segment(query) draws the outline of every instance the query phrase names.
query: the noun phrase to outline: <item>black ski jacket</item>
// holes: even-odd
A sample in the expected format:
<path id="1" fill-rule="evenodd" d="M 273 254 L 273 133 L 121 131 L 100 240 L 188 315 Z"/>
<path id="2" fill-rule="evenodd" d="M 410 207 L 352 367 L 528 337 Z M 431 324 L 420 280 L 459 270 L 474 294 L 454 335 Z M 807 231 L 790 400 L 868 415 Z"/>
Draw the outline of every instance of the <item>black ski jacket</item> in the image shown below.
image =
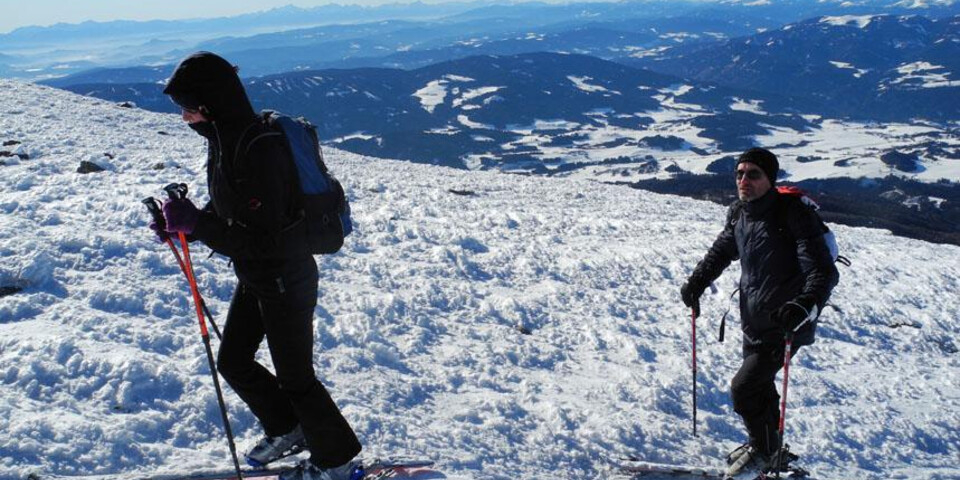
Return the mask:
<path id="1" fill-rule="evenodd" d="M 208 139 L 207 179 L 210 201 L 203 210 L 193 235 L 215 251 L 229 257 L 239 264 L 258 260 L 279 259 L 308 256 L 305 234 L 297 228 L 298 196 L 296 189 L 299 181 L 282 136 L 268 131 L 258 117 L 252 117 L 245 126 L 221 121 L 212 121 L 213 137 Z"/>
<path id="2" fill-rule="evenodd" d="M 178 66 L 164 92 L 188 92 L 199 99 L 209 109 L 211 121 L 190 126 L 208 140 L 207 179 L 210 201 L 203 209 L 191 237 L 204 243 L 216 252 L 230 257 L 241 280 L 258 282 L 275 281 L 282 271 L 300 269 L 294 264 L 314 260 L 308 249 L 302 222 L 298 222 L 299 178 L 284 138 L 278 133 L 270 131 L 253 109 L 243 87 L 232 66 L 215 55 L 200 53 L 186 59 Z"/>
<path id="3" fill-rule="evenodd" d="M 783 332 L 770 318 L 771 314 L 791 300 L 809 307 L 815 305 L 821 312 L 840 277 L 823 237 L 824 229 L 817 213 L 795 196 L 782 195 L 773 188 L 763 197 L 751 202 L 736 202 L 729 208 L 725 226 L 702 261 L 697 265 L 690 279 L 702 289 L 714 281 L 733 260 L 739 259 L 741 267 L 740 290 L 741 325 L 744 345 L 777 344 L 783 342 Z M 794 345 L 807 345 L 814 342 L 816 323 L 810 323 L 794 335 Z"/>

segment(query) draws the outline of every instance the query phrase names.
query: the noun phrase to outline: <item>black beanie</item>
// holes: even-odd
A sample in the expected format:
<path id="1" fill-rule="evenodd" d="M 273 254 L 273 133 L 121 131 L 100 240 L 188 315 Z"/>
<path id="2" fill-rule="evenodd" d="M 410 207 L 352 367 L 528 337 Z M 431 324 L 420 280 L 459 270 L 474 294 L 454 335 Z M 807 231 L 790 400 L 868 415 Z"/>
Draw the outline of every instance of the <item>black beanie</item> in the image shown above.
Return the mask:
<path id="1" fill-rule="evenodd" d="M 753 163 L 759 167 L 765 174 L 770 181 L 771 185 L 775 184 L 778 176 L 779 168 L 778 158 L 771 152 L 763 148 L 756 147 L 748 150 L 741 154 L 738 159 L 736 165 L 745 162 Z"/>

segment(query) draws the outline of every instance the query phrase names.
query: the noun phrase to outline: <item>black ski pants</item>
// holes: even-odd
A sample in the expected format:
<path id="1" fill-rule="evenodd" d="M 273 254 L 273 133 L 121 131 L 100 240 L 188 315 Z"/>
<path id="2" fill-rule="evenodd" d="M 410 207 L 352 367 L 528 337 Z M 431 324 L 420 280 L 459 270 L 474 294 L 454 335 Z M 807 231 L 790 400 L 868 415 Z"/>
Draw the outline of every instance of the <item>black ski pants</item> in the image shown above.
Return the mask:
<path id="1" fill-rule="evenodd" d="M 323 385 L 316 378 L 313 366 L 313 319 L 317 298 L 318 271 L 314 259 L 310 257 L 293 261 L 274 262 L 269 264 L 235 266 L 239 280 L 230 307 L 218 356 L 218 370 L 259 420 L 267 436 L 278 436 L 291 432 L 298 424 L 302 427 L 311 455 L 311 461 L 322 468 L 339 466 L 353 459 L 362 449 L 357 437 Z M 265 337 L 276 372 L 276 376 L 254 359 Z"/>
<path id="2" fill-rule="evenodd" d="M 776 375 L 783 367 L 785 344 L 767 344 L 751 345 L 743 344 L 743 363 L 731 383 L 731 391 L 734 409 L 743 419 L 749 438 L 749 443 L 761 452 L 769 456 L 777 452 L 780 448 L 779 427 L 779 396 L 776 386 Z M 791 357 L 799 350 L 799 345 L 793 345 Z"/>

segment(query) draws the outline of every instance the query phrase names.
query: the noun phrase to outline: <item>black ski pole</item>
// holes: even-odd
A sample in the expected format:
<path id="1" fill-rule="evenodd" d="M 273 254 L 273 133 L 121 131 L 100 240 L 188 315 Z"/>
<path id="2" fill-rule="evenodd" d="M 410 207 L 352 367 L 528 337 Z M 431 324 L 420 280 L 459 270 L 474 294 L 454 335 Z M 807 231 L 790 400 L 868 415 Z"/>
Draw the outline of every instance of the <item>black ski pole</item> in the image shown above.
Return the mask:
<path id="1" fill-rule="evenodd" d="M 202 337 L 215 389 L 224 427 L 238 480 L 242 480 L 242 473 L 237 454 L 232 430 L 229 420 L 210 343 L 210 337 L 206 327 L 199 293 L 191 261 L 188 244 L 185 234 L 181 232 L 178 234 L 183 254 L 184 270 L 188 277 L 199 323 Z M 185 184 L 169 184 L 165 189 L 171 199 L 186 199 L 187 188 Z"/>
<path id="2" fill-rule="evenodd" d="M 155 222 L 162 232 L 165 228 L 165 220 L 162 213 L 159 201 L 153 197 L 147 197 L 141 201 L 147 208 Z M 176 248 L 171 238 L 168 236 L 163 240 L 169 247 L 173 253 L 182 272 L 189 283 L 189 278 L 187 274 L 185 265 L 178 250 Z M 222 341 L 222 335 L 214 319 L 203 298 L 201 296 L 201 305 L 208 320 L 209 320 L 214 332 L 218 339 Z"/>
<path id="3" fill-rule="evenodd" d="M 693 308 L 691 314 L 692 336 L 692 364 L 693 380 L 692 389 L 693 423 L 693 433 L 694 437 L 697 437 L 697 364 L 696 347 L 697 345 L 696 328 L 697 310 Z"/>

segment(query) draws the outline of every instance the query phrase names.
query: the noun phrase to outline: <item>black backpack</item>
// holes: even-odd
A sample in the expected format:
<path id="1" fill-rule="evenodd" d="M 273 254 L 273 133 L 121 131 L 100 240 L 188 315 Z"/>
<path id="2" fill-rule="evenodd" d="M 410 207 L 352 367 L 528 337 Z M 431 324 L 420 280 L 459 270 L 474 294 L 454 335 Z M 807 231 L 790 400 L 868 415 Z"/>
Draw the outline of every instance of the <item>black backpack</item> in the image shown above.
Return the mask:
<path id="1" fill-rule="evenodd" d="M 298 218 L 283 230 L 286 231 L 294 228 L 305 222 L 308 248 L 312 254 L 330 254 L 338 252 L 341 248 L 345 239 L 353 230 L 350 207 L 342 186 L 325 165 L 315 126 L 302 117 L 295 118 L 287 116 L 275 111 L 266 110 L 261 113 L 267 132 L 256 136 L 247 143 L 247 149 L 258 139 L 269 136 L 283 135 L 298 175 L 300 197 Z"/>
<path id="2" fill-rule="evenodd" d="M 824 236 L 824 240 L 834 262 L 850 267 L 852 262 L 846 257 L 839 254 L 839 248 L 836 241 L 836 237 L 832 230 L 826 225 L 817 213 L 817 218 Z M 777 191 L 784 196 L 797 198 L 806 206 L 817 212 L 820 207 L 801 188 L 790 186 L 777 186 Z M 788 229 L 786 225 L 787 205 L 786 199 L 780 199 L 775 206 L 776 210 L 774 214 L 775 221 L 778 222 L 777 228 L 789 235 Z M 734 205 L 728 218 L 731 225 L 736 225 L 742 213 L 743 203 L 738 200 Z M 721 318 L 719 333 L 719 341 L 723 343 L 725 336 L 725 323 L 730 310 L 729 306 Z M 731 295 L 731 299 L 741 290 L 737 288 Z M 839 310 L 836 306 L 828 303 L 827 305 Z"/>
<path id="3" fill-rule="evenodd" d="M 777 191 L 782 196 L 798 198 L 803 204 L 815 212 L 824 236 L 824 240 L 835 263 L 839 263 L 849 267 L 851 264 L 849 259 L 839 254 L 839 249 L 834 232 L 824 223 L 818 212 L 821 207 L 801 189 L 793 186 L 777 186 Z M 775 221 L 780 223 L 779 229 L 788 233 L 786 225 L 786 214 L 787 202 L 782 199 L 775 205 L 776 210 L 775 215 Z M 743 207 L 743 203 L 739 201 L 734 206 L 729 218 L 731 223 L 735 224 L 739 219 Z"/>

